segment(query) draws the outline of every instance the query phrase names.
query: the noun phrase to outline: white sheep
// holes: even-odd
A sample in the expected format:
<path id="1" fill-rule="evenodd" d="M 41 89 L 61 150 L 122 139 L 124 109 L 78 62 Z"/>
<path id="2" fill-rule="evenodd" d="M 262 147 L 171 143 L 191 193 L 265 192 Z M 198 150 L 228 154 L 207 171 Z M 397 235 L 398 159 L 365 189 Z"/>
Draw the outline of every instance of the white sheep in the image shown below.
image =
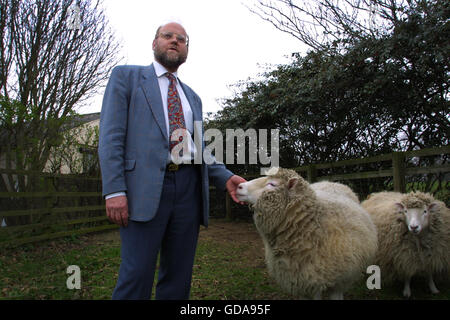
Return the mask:
<path id="1" fill-rule="evenodd" d="M 360 278 L 371 263 L 377 251 L 377 234 L 376 229 L 369 215 L 347 191 L 340 195 L 334 183 L 327 184 L 333 190 L 327 192 L 327 185 L 322 182 L 317 191 L 294 171 L 280 168 L 276 173 L 271 170 L 268 175 L 239 185 L 237 191 L 237 198 L 248 203 L 254 210 L 253 218 L 258 231 L 262 237 L 265 248 L 266 261 L 269 273 L 285 291 L 297 296 L 318 299 L 328 292 L 331 299 L 343 299 L 344 292 Z"/>
<path id="2" fill-rule="evenodd" d="M 327 181 L 322 181 L 320 182 L 314 183 L 310 185 L 316 193 L 322 191 L 329 193 L 333 193 L 340 196 L 347 196 L 354 201 L 360 204 L 358 196 L 355 194 L 351 188 L 343 184 Z"/>
<path id="3" fill-rule="evenodd" d="M 405 194 L 394 192 L 381 192 L 372 194 L 361 205 L 370 213 L 378 231 L 379 239 L 376 263 L 380 267 L 382 282 L 389 283 L 396 279 L 404 280 L 403 296 L 409 298 L 411 294 L 410 281 L 414 275 L 427 275 L 429 287 L 432 293 L 439 293 L 433 279 L 433 274 L 442 273 L 449 270 L 450 262 L 450 212 L 443 202 L 436 200 L 431 194 L 420 192 L 413 192 Z"/>

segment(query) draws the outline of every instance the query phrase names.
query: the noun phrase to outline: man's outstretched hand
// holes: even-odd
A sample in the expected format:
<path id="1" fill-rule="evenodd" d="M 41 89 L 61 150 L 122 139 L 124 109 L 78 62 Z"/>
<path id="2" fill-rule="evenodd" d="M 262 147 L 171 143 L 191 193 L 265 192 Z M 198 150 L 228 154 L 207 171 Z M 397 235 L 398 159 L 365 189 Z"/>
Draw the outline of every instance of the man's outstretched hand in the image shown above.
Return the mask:
<path id="1" fill-rule="evenodd" d="M 227 180 L 226 184 L 226 188 L 231 197 L 235 202 L 240 204 L 242 205 L 246 204 L 243 202 L 238 200 L 236 196 L 236 192 L 237 188 L 240 183 L 247 182 L 245 179 L 237 175 L 233 175 Z"/>

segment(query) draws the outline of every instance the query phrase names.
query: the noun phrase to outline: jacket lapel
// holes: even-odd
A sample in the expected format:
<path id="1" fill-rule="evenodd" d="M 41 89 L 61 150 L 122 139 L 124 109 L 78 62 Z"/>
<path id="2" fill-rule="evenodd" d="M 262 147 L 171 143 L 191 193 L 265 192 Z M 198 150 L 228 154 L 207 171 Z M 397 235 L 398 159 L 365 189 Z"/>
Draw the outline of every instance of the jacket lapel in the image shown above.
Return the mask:
<path id="1" fill-rule="evenodd" d="M 166 125 L 161 97 L 160 90 L 156 74 L 154 68 L 153 63 L 148 67 L 146 67 L 143 73 L 143 78 L 142 87 L 148 103 L 157 123 L 160 128 L 161 132 L 167 141 L 168 141 Z"/>
<path id="2" fill-rule="evenodd" d="M 162 133 L 166 140 L 168 141 L 167 131 L 166 124 L 161 97 L 160 90 L 156 74 L 154 68 L 153 64 L 149 65 L 151 66 L 146 67 L 143 73 L 143 78 L 142 87 L 146 98 L 151 110 Z M 183 90 L 188 100 L 192 110 L 194 123 L 195 125 L 195 121 L 202 121 L 202 115 L 201 106 L 194 97 L 192 91 L 184 83 L 180 82 Z M 202 132 L 200 132 L 200 133 L 202 137 Z"/>
<path id="3" fill-rule="evenodd" d="M 189 102 L 191 109 L 193 113 L 193 118 L 194 122 L 197 121 L 202 121 L 202 114 L 201 107 L 194 97 L 193 96 L 192 92 L 184 83 L 180 81 L 181 86 L 185 95 Z"/>
<path id="4" fill-rule="evenodd" d="M 190 88 L 180 81 L 181 86 L 190 105 L 193 115 L 194 136 L 194 140 L 196 151 L 194 159 L 194 164 L 202 164 L 204 144 L 203 146 L 203 129 L 202 114 L 202 110 L 201 103 L 194 97 L 194 93 Z M 201 175 L 203 180 L 205 175 L 202 169 Z"/>

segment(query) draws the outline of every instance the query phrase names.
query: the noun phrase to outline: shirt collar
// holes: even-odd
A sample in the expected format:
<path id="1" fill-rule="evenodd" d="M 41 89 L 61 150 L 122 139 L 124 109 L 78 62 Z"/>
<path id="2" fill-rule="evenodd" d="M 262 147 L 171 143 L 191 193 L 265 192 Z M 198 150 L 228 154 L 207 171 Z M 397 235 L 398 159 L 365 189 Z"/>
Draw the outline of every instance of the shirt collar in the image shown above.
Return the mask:
<path id="1" fill-rule="evenodd" d="M 168 72 L 166 68 L 157 61 L 156 60 L 152 63 L 154 64 L 155 72 L 158 78 L 165 75 L 165 73 L 167 73 Z M 178 80 L 178 77 L 177 72 L 174 72 L 173 74 Z"/>

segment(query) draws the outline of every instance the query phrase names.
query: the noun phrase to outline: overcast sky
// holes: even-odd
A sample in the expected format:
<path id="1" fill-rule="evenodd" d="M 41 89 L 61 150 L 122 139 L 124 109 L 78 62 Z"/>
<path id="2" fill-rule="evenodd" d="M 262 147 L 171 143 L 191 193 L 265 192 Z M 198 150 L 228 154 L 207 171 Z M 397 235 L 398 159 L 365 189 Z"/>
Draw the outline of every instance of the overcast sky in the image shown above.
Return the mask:
<path id="1" fill-rule="evenodd" d="M 104 6 L 111 25 L 123 47 L 121 54 L 124 58 L 123 64 L 148 65 L 153 61 L 152 42 L 157 27 L 169 21 L 179 22 L 184 26 L 190 38 L 189 54 L 186 63 L 181 66 L 178 71 L 180 79 L 196 91 L 203 100 L 203 112 L 215 112 L 221 109 L 217 99 L 234 96 L 228 86 L 255 76 L 264 70 L 260 65 L 287 63 L 292 52 L 305 52 L 305 47 L 293 37 L 280 31 L 248 10 L 244 4 L 251 5 L 254 0 L 184 0 L 160 1 L 138 0 L 104 0 Z M 104 88 L 97 97 L 85 107 L 78 109 L 80 113 L 100 112 Z"/>

